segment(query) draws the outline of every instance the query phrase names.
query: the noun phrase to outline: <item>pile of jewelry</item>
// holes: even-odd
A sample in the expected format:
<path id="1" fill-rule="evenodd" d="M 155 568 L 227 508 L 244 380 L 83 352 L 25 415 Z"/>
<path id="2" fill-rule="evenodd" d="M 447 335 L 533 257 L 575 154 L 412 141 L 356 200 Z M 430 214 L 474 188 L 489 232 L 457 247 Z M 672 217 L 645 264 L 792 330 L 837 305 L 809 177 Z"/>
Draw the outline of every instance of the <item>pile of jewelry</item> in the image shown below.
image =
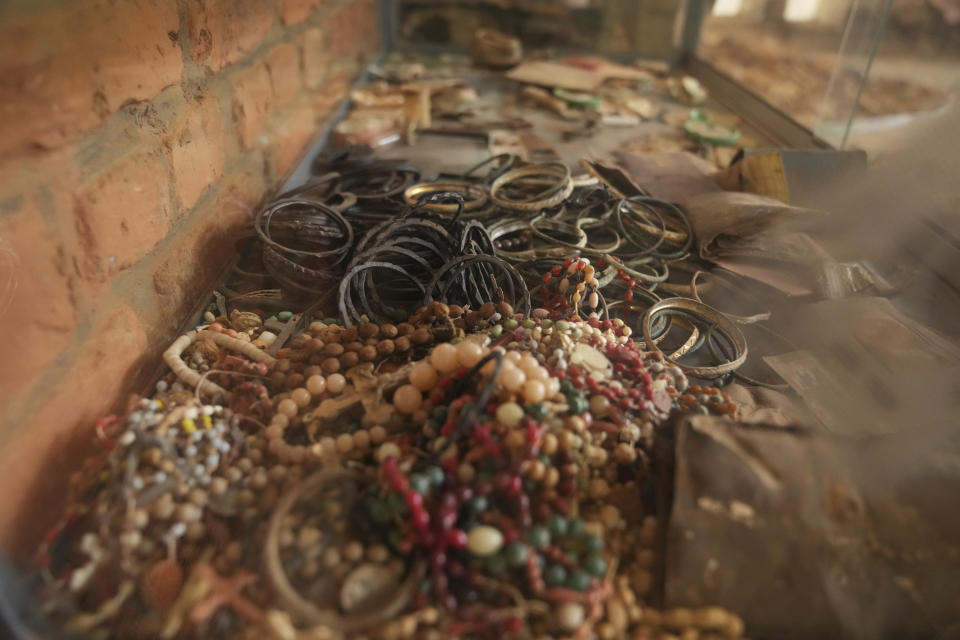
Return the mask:
<path id="1" fill-rule="evenodd" d="M 655 610 L 643 604 L 654 586 L 658 533 L 651 469 L 658 429 L 677 410 L 730 411 L 729 398 L 713 388 L 689 389 L 683 372 L 657 354 L 640 350 L 622 321 L 558 316 L 538 307 L 525 319 L 506 303 L 487 303 L 474 310 L 435 301 L 401 324 L 313 322 L 273 358 L 256 346 L 265 330 L 249 317 L 222 318 L 179 340 L 167 354 L 177 365 L 124 420 L 99 425 L 103 442 L 110 450 L 106 464 L 75 483 L 82 491 L 42 548 L 43 600 L 48 614 L 64 631 L 90 637 L 129 638 L 544 637 L 738 637 L 743 627 L 735 615 L 716 608 Z"/>
<path id="2" fill-rule="evenodd" d="M 272 312 L 270 291 L 240 292 L 213 300 L 199 327 L 176 340 L 163 355 L 169 371 L 125 417 L 100 420 L 96 430 L 106 456 L 88 462 L 72 480 L 70 507 L 43 541 L 37 559 L 36 592 L 55 635 L 100 638 L 272 638 L 283 640 L 434 638 L 737 638 L 744 632 L 739 616 L 719 608 L 656 608 L 663 567 L 662 448 L 678 415 L 694 413 L 736 416 L 737 407 L 721 389 L 688 383 L 688 375 L 712 380 L 735 371 L 746 357 L 746 343 L 732 319 L 708 307 L 697 299 L 661 298 L 652 291 L 667 278 L 667 263 L 683 257 L 692 240 L 681 210 L 660 201 L 616 199 L 603 187 L 577 182 L 562 164 L 514 168 L 502 158 L 479 183 L 466 181 L 409 186 L 418 174 L 405 167 L 381 166 L 360 155 L 343 174 L 325 175 L 263 207 L 255 224 L 264 273 L 237 270 L 246 277 L 276 283 L 302 310 Z M 695 366 L 678 360 L 708 344 L 718 364 Z"/>

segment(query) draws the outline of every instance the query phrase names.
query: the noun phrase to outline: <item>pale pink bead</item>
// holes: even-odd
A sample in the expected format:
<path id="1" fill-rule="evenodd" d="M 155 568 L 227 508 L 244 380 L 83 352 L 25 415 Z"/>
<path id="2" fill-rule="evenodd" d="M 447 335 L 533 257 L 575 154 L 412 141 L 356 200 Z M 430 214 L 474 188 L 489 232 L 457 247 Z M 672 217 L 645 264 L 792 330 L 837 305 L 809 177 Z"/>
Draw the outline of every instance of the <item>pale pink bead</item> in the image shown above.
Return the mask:
<path id="1" fill-rule="evenodd" d="M 342 374 L 336 373 L 328 376 L 326 379 L 326 388 L 332 393 L 340 393 L 346 388 L 346 379 Z"/>
<path id="2" fill-rule="evenodd" d="M 511 362 L 517 364 L 521 361 L 522 357 L 521 352 L 517 351 L 507 351 L 505 358 Z"/>
<path id="3" fill-rule="evenodd" d="M 431 363 L 436 370 L 441 373 L 449 373 L 454 371 L 458 366 L 458 348 L 448 343 L 443 343 L 435 347 L 432 352 L 430 358 Z"/>
<path id="4" fill-rule="evenodd" d="M 299 408 L 295 401 L 289 398 L 286 398 L 277 405 L 277 411 L 290 419 L 298 415 Z"/>
<path id="5" fill-rule="evenodd" d="M 544 399 L 546 392 L 546 386 L 539 380 L 528 379 L 523 386 L 523 392 L 524 398 L 527 403 L 535 403 L 540 402 Z"/>
<path id="6" fill-rule="evenodd" d="M 272 419 L 272 423 L 277 424 L 282 428 L 286 428 L 289 424 L 289 418 L 285 415 L 281 413 L 276 413 Z"/>
<path id="7" fill-rule="evenodd" d="M 457 346 L 457 358 L 460 365 L 464 367 L 473 367 L 483 356 L 483 348 L 478 344 L 471 341 L 464 341 Z"/>
<path id="8" fill-rule="evenodd" d="M 400 413 L 407 414 L 411 414 L 417 410 L 422 402 L 422 396 L 421 391 L 411 384 L 407 384 L 400 387 L 395 391 L 393 401 L 394 406 Z"/>
<path id="9" fill-rule="evenodd" d="M 599 302 L 599 298 L 597 292 L 591 292 L 588 297 L 588 303 L 589 307 L 594 309 L 598 306 Z"/>
<path id="10" fill-rule="evenodd" d="M 291 399 L 296 403 L 299 408 L 303 408 L 310 404 L 311 398 L 310 392 L 305 388 L 301 387 L 293 390 L 290 395 Z"/>
<path id="11" fill-rule="evenodd" d="M 509 367 L 504 367 L 500 374 L 499 381 L 505 388 L 511 391 L 516 391 L 520 389 L 526 380 L 526 375 L 518 366 L 511 366 Z"/>
<path id="12" fill-rule="evenodd" d="M 425 361 L 421 361 L 413 366 L 410 372 L 409 379 L 410 383 L 418 389 L 422 391 L 428 391 L 434 387 L 438 378 L 437 372 L 433 365 Z"/>
<path id="13" fill-rule="evenodd" d="M 314 375 L 306 380 L 306 387 L 309 392 L 314 395 L 322 394 L 326 389 L 326 379 L 321 375 Z"/>

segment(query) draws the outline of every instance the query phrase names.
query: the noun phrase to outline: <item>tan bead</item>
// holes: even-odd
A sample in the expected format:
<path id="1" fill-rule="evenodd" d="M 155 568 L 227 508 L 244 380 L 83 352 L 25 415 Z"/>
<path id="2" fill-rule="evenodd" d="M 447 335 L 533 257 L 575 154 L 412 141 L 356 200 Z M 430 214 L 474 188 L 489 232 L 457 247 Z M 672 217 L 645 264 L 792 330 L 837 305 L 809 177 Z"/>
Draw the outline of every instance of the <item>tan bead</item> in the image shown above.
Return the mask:
<path id="1" fill-rule="evenodd" d="M 376 460 L 381 463 L 388 458 L 393 457 L 399 457 L 401 453 L 400 448 L 395 444 L 391 442 L 385 442 L 379 446 L 375 455 Z"/>
<path id="2" fill-rule="evenodd" d="M 336 439 L 336 444 L 337 450 L 341 453 L 347 453 L 353 449 L 354 444 L 352 435 L 348 433 L 342 433 Z"/>
<path id="3" fill-rule="evenodd" d="M 483 356 L 483 348 L 478 344 L 471 341 L 463 341 L 457 347 L 457 359 L 460 366 L 470 368 L 476 365 Z"/>
<path id="4" fill-rule="evenodd" d="M 624 443 L 620 443 L 615 447 L 613 456 L 615 461 L 623 465 L 633 464 L 636 460 L 637 456 L 635 448 L 632 444 Z"/>
<path id="5" fill-rule="evenodd" d="M 514 429 L 509 432 L 504 440 L 507 447 L 511 449 L 519 449 L 526 444 L 526 436 L 524 431 L 519 429 Z"/>
<path id="6" fill-rule="evenodd" d="M 326 390 L 326 379 L 321 375 L 313 375 L 306 380 L 306 389 L 313 395 L 318 395 L 324 393 Z"/>
<path id="7" fill-rule="evenodd" d="M 271 425 L 266 429 L 265 433 L 268 440 L 276 440 L 282 437 L 284 429 L 275 423 L 271 423 Z"/>
<path id="8" fill-rule="evenodd" d="M 386 430 L 383 426 L 379 425 L 375 425 L 369 430 L 371 442 L 378 445 L 382 443 L 386 440 L 388 434 Z"/>
<path id="9" fill-rule="evenodd" d="M 310 392 L 305 388 L 302 387 L 295 389 L 291 392 L 290 397 L 296 404 L 300 408 L 304 408 L 310 404 L 312 397 Z"/>
<path id="10" fill-rule="evenodd" d="M 344 547 L 342 555 L 347 560 L 351 562 L 356 562 L 363 558 L 364 554 L 364 548 L 362 544 L 356 541 L 351 541 Z"/>
<path id="11" fill-rule="evenodd" d="M 605 396 L 597 394 L 591 397 L 589 405 L 591 414 L 595 417 L 603 417 L 608 413 L 610 406 L 609 399 Z"/>
<path id="12" fill-rule="evenodd" d="M 496 411 L 496 420 L 507 427 L 515 427 L 519 425 L 524 413 L 522 408 L 517 404 L 513 402 L 505 402 L 498 407 Z"/>
<path id="13" fill-rule="evenodd" d="M 376 346 L 377 353 L 383 356 L 391 355 L 396 349 L 394 342 L 390 339 L 385 339 L 378 342 Z"/>
<path id="14" fill-rule="evenodd" d="M 546 471 L 543 482 L 546 487 L 554 487 L 558 484 L 559 480 L 559 471 L 554 467 L 549 467 Z"/>
<path id="15" fill-rule="evenodd" d="M 290 418 L 297 416 L 299 408 L 296 402 L 289 398 L 280 401 L 277 406 L 277 411 L 282 414 Z"/>
<path id="16" fill-rule="evenodd" d="M 382 563 L 386 561 L 389 557 L 389 551 L 384 545 L 376 544 L 378 545 L 373 545 L 367 548 L 366 552 L 367 554 L 367 558 L 373 562 Z"/>
<path id="17" fill-rule="evenodd" d="M 476 473 L 475 468 L 468 463 L 461 463 L 457 469 L 457 477 L 459 481 L 465 484 L 471 483 L 475 477 Z"/>
<path id="18" fill-rule="evenodd" d="M 592 499 L 600 499 L 606 497 L 610 492 L 609 484 L 602 478 L 594 478 L 590 481 L 589 488 L 589 493 Z"/>
<path id="19" fill-rule="evenodd" d="M 333 547 L 329 547 L 323 552 L 322 561 L 325 567 L 329 568 L 333 568 L 340 564 L 342 560 L 339 550 Z"/>
<path id="20" fill-rule="evenodd" d="M 329 357 L 322 362 L 321 366 L 324 373 L 329 374 L 333 374 L 339 371 L 341 367 L 340 361 L 335 357 Z"/>
<path id="21" fill-rule="evenodd" d="M 410 382 L 413 386 L 422 391 L 428 391 L 434 388 L 438 379 L 436 367 L 427 361 L 421 361 L 414 365 L 411 369 L 409 377 Z"/>
<path id="22" fill-rule="evenodd" d="M 358 332 L 360 337 L 365 339 L 374 338 L 378 336 L 380 332 L 380 327 L 376 324 L 371 322 L 367 322 L 359 327 Z"/>
<path id="23" fill-rule="evenodd" d="M 346 387 L 347 382 L 345 377 L 342 374 L 334 373 L 326 378 L 326 385 L 328 390 L 332 393 L 341 393 Z"/>
<path id="24" fill-rule="evenodd" d="M 526 381 L 526 374 L 518 367 L 514 365 L 510 365 L 505 361 L 501 370 L 498 382 L 510 391 L 517 391 L 521 389 Z"/>
<path id="25" fill-rule="evenodd" d="M 400 413 L 411 414 L 418 409 L 423 400 L 422 393 L 418 388 L 410 384 L 400 386 L 394 393 L 393 402 L 394 406 Z"/>
<path id="26" fill-rule="evenodd" d="M 549 455 L 553 455 L 557 451 L 559 444 L 557 436 L 549 432 L 543 435 L 541 443 L 541 449 L 544 454 Z"/>
<path id="27" fill-rule="evenodd" d="M 337 357 L 343 354 L 345 350 L 343 345 L 339 343 L 330 343 L 325 345 L 323 352 L 328 356 Z"/>
<path id="28" fill-rule="evenodd" d="M 392 324 L 387 323 L 380 326 L 380 336 L 387 338 L 395 338 L 398 334 L 398 330 L 396 326 Z"/>
<path id="29" fill-rule="evenodd" d="M 532 460 L 527 469 L 527 475 L 533 480 L 541 480 L 544 476 L 546 472 L 546 466 L 541 460 Z"/>
<path id="30" fill-rule="evenodd" d="M 586 424 L 583 418 L 579 416 L 569 416 L 565 421 L 565 426 L 569 429 L 577 433 L 582 433 L 586 428 Z"/>
<path id="31" fill-rule="evenodd" d="M 540 402 L 544 399 L 546 392 L 546 388 L 543 382 L 537 379 L 528 379 L 523 386 L 523 392 L 525 403 L 536 403 Z"/>
<path id="32" fill-rule="evenodd" d="M 356 448 L 361 451 L 366 449 L 370 446 L 371 438 L 369 431 L 361 429 L 353 433 L 353 443 Z"/>

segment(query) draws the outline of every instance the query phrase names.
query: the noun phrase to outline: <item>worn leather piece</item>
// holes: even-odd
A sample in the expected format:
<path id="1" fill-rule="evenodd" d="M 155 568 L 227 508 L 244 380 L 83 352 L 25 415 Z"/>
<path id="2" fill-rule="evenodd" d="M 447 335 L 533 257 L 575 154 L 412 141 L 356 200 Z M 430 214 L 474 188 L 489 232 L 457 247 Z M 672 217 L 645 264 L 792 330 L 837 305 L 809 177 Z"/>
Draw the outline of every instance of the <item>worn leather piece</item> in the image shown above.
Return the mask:
<path id="1" fill-rule="evenodd" d="M 747 426 L 712 416 L 692 416 L 677 431 L 675 485 L 667 542 L 665 597 L 667 606 L 719 604 L 739 613 L 751 638 L 879 638 L 942 637 L 960 617 L 960 515 L 954 507 L 960 460 L 960 448 L 951 437 L 929 437 L 922 447 L 906 446 L 902 435 L 872 440 L 837 439 L 803 429 L 758 425 Z"/>
<path id="2" fill-rule="evenodd" d="M 822 220 L 825 214 L 816 210 L 792 206 L 771 198 L 754 194 L 719 191 L 698 194 L 685 199 L 680 204 L 687 215 L 696 237 L 696 245 L 700 256 L 706 258 L 748 254 L 759 256 L 763 254 L 764 245 L 783 241 L 782 236 L 796 233 Z M 776 259 L 783 250 L 771 248 L 769 258 Z M 785 260 L 794 256 L 784 256 Z"/>
<path id="3" fill-rule="evenodd" d="M 665 153 L 635 153 L 618 149 L 613 153 L 618 164 L 631 179 L 652 197 L 669 202 L 679 202 L 700 194 L 716 192 L 722 190 L 708 174 L 713 166 L 686 152 L 680 151 Z"/>

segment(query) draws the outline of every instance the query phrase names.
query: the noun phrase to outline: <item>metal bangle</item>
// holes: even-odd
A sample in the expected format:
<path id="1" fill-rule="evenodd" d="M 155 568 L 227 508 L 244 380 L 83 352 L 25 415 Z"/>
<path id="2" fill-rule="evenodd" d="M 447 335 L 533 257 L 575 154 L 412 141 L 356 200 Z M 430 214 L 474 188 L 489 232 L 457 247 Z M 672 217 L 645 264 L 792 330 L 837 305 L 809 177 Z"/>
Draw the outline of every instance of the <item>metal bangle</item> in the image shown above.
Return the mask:
<path id="1" fill-rule="evenodd" d="M 542 163 L 511 170 L 497 178 L 490 187 L 490 198 L 499 206 L 503 208 L 524 211 L 537 211 L 555 206 L 567 199 L 573 191 L 574 186 L 570 176 L 569 168 L 559 163 Z M 559 191 L 552 196 L 533 201 L 521 201 L 510 198 L 501 197 L 499 193 L 504 187 L 525 177 L 541 175 L 549 174 L 558 178 Z"/>
<path id="2" fill-rule="evenodd" d="M 707 379 L 719 377 L 736 370 L 745 362 L 748 350 L 745 338 L 737 325 L 722 313 L 698 301 L 685 298 L 670 298 L 661 301 L 650 307 L 643 317 L 641 327 L 645 342 L 652 350 L 662 355 L 689 375 Z M 651 325 L 658 315 L 666 312 L 678 312 L 689 317 L 702 320 L 706 327 L 714 325 L 729 337 L 735 351 L 735 358 L 728 362 L 713 366 L 702 367 L 680 364 L 664 354 L 652 340 Z"/>
<path id="3" fill-rule="evenodd" d="M 748 316 L 741 316 L 725 312 L 722 313 L 738 324 L 752 324 L 761 321 L 768 320 L 771 316 L 771 312 L 768 311 Z M 692 293 L 692 297 L 699 302 L 703 302 L 700 296 L 697 283 L 698 278 L 703 274 L 708 273 L 702 270 L 698 270 L 692 275 L 690 287 Z M 716 273 L 709 273 L 709 275 L 730 288 L 734 288 L 734 285 L 725 278 Z"/>
<path id="4" fill-rule="evenodd" d="M 426 210 L 434 213 L 455 214 L 462 205 L 457 204 L 427 203 L 421 204 L 420 200 L 423 196 L 435 194 L 452 193 L 460 195 L 464 200 L 462 211 L 473 211 L 483 206 L 488 201 L 488 196 L 484 187 L 468 182 L 451 182 L 420 183 L 407 188 L 403 195 L 405 201 L 412 206 L 419 206 Z"/>

